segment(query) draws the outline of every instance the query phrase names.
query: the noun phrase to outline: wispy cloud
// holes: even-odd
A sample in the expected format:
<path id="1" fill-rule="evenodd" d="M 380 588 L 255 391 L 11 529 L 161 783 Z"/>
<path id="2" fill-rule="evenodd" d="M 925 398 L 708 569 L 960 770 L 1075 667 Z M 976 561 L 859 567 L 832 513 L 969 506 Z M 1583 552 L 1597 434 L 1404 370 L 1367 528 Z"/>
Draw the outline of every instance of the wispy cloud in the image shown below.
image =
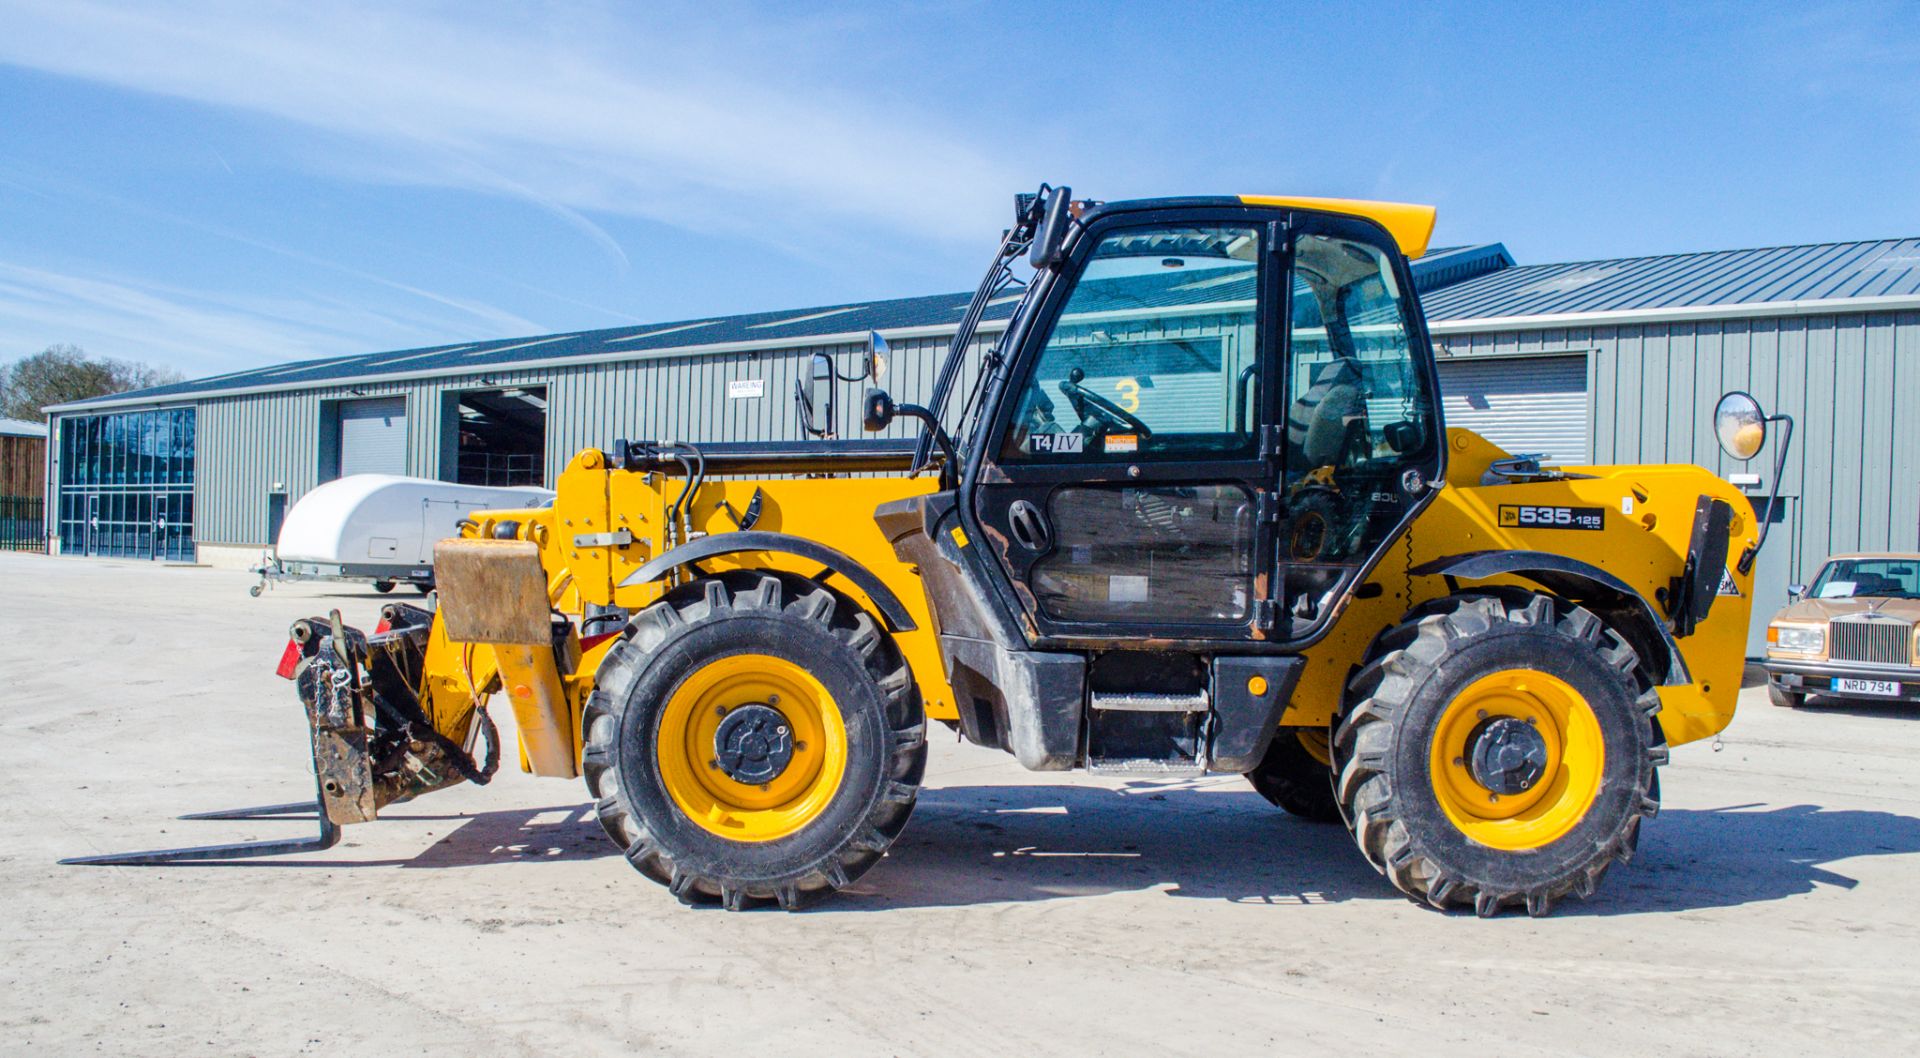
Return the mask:
<path id="1" fill-rule="evenodd" d="M 374 337 L 410 336 L 423 346 L 457 338 L 496 337 L 501 330 L 474 317 L 464 329 L 443 318 L 411 313 L 376 312 L 365 307 L 326 299 L 288 299 L 224 296 L 108 275 L 85 275 L 0 263 L 0 349 L 25 355 L 45 345 L 50 334 L 103 355 L 161 363 L 191 364 L 204 371 L 232 370 L 271 361 L 315 358 L 382 348 Z"/>
<path id="2" fill-rule="evenodd" d="M 326 162 L 359 178 L 472 189 L 519 197 L 550 211 L 616 255 L 623 251 L 590 217 L 594 213 L 636 216 L 701 230 L 828 229 L 851 221 L 927 236 L 978 239 L 982 215 L 964 209 L 987 189 L 996 215 L 1004 189 L 1020 183 L 1000 162 L 928 117 L 821 90 L 797 91 L 782 80 L 777 55 L 735 54 L 733 63 L 714 62 L 716 25 L 692 29 L 645 10 L 627 10 L 619 20 L 597 9 L 464 4 L 396 10 L 390 5 L 91 3 L 31 4 L 0 0 L 0 62 L 270 116 L 336 134 L 359 148 Z"/>

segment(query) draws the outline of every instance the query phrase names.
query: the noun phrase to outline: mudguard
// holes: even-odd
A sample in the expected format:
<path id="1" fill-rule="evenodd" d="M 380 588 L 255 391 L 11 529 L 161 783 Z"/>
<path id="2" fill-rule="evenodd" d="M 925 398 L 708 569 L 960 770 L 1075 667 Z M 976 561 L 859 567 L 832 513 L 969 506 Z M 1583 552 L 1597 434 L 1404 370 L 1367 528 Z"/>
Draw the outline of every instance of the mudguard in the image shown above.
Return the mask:
<path id="1" fill-rule="evenodd" d="M 1416 575 L 1436 575 L 1465 580 L 1480 580 L 1507 575 L 1529 580 L 1560 596 L 1605 612 L 1601 615 L 1628 626 L 1620 630 L 1642 656 L 1659 667 L 1659 686 L 1678 686 L 1692 683 L 1685 660 L 1667 622 L 1655 611 L 1651 603 L 1620 578 L 1599 567 L 1563 555 L 1527 550 L 1500 550 L 1463 553 L 1429 561 L 1409 570 Z M 1649 657 L 1651 647 L 1659 649 Z"/>

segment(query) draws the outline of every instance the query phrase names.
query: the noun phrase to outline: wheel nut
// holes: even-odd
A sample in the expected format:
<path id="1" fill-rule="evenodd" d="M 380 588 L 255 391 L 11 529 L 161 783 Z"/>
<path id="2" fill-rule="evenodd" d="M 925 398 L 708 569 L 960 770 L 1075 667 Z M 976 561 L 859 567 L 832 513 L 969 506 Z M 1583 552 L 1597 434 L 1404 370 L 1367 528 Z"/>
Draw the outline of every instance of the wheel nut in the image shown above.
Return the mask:
<path id="1" fill-rule="evenodd" d="M 808 747 L 805 741 L 796 741 L 793 748 L 796 752 L 803 751 Z"/>
<path id="2" fill-rule="evenodd" d="M 768 696 L 768 705 L 777 705 L 780 701 L 780 696 L 776 694 L 773 694 Z"/>
<path id="3" fill-rule="evenodd" d="M 1466 762 L 1464 756 L 1456 756 L 1453 761 L 1454 766 L 1465 766 Z"/>
<path id="4" fill-rule="evenodd" d="M 759 788 L 764 792 L 769 791 L 770 789 L 770 784 L 766 784 L 762 783 Z"/>
<path id="5" fill-rule="evenodd" d="M 1489 715 L 1487 711 L 1483 709 L 1477 711 L 1477 719 L 1486 719 Z"/>
<path id="6" fill-rule="evenodd" d="M 717 758 L 711 758 L 708 762 L 708 768 L 716 770 L 720 767 Z"/>
<path id="7" fill-rule="evenodd" d="M 728 711 L 724 705 L 717 705 L 715 708 L 715 715 L 724 717 Z"/>

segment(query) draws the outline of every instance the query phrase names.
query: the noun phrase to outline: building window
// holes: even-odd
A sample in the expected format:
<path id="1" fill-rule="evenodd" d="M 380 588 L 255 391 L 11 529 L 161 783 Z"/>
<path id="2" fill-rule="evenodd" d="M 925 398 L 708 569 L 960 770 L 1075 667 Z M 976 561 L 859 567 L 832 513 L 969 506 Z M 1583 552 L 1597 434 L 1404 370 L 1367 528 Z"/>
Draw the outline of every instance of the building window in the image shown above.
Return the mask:
<path id="1" fill-rule="evenodd" d="M 196 412 L 192 407 L 86 416 L 65 416 L 59 419 L 56 525 L 62 553 L 185 561 L 193 560 L 193 500 Z"/>

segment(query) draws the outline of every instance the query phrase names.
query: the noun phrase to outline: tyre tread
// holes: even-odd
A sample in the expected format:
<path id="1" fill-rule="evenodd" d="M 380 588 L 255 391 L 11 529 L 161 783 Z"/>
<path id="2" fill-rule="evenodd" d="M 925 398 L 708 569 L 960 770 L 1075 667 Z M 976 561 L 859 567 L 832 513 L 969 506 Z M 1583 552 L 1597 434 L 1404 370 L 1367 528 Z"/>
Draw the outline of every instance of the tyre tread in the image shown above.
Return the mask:
<path id="1" fill-rule="evenodd" d="M 1523 906 L 1531 916 L 1545 915 L 1562 896 L 1589 897 L 1609 865 L 1632 858 L 1641 821 L 1656 814 L 1659 806 L 1653 776 L 1669 755 L 1652 720 L 1660 707 L 1659 697 L 1631 645 L 1589 610 L 1548 595 L 1516 589 L 1452 595 L 1421 607 L 1378 641 L 1376 655 L 1350 681 L 1349 707 L 1338 721 L 1333 741 L 1336 775 L 1335 796 L 1364 857 L 1403 893 L 1441 909 L 1467 905 L 1484 918 L 1508 906 Z M 1489 889 L 1448 873 L 1418 848 L 1411 833 L 1397 818 L 1387 763 L 1395 734 L 1416 689 L 1460 644 L 1492 632 L 1500 621 L 1551 629 L 1593 649 L 1636 688 L 1635 711 L 1653 730 L 1641 768 L 1643 794 L 1625 824 L 1581 866 L 1549 884 L 1528 889 Z"/>
<path id="2" fill-rule="evenodd" d="M 736 571 L 704 579 L 674 592 L 633 616 L 622 641 L 614 646 L 603 661 L 583 716 L 583 769 L 599 823 L 635 869 L 689 903 L 718 903 L 729 911 L 769 904 L 794 911 L 851 884 L 879 861 L 904 828 L 916 802 L 927 750 L 921 699 L 906 660 L 890 636 L 852 600 L 799 575 L 762 571 Z M 616 740 L 628 690 L 675 630 L 691 624 L 722 620 L 739 611 L 776 611 L 822 627 L 857 653 L 886 704 L 890 753 L 885 780 L 867 815 L 824 859 L 800 864 L 786 876 L 749 883 L 696 873 L 659 844 L 621 795 Z"/>

